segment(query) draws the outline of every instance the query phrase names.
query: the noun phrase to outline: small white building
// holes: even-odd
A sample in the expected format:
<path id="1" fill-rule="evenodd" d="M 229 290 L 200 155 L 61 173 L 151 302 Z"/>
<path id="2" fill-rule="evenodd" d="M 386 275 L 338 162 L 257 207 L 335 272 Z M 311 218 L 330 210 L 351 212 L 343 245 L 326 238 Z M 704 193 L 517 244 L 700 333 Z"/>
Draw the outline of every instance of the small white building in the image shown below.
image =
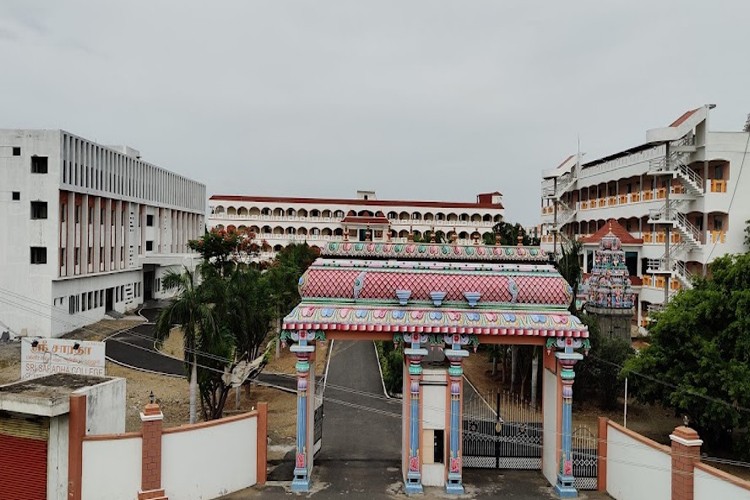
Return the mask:
<path id="1" fill-rule="evenodd" d="M 19 130 L 5 129 L 0 131 L 0 225 L 3 237 L 0 241 L 0 332 L 9 331 L 15 336 L 57 337 L 76 328 L 101 320 L 108 311 L 122 312 L 134 308 L 147 299 L 166 297 L 160 279 L 167 270 L 194 265 L 196 256 L 188 250 L 187 242 L 201 235 L 204 229 L 205 203 L 205 185 L 141 160 L 139 152 L 129 147 L 101 145 L 61 130 Z"/>
<path id="2" fill-rule="evenodd" d="M 259 241 L 265 241 L 272 250 L 277 251 L 288 244 L 297 242 L 322 247 L 330 241 L 381 241 L 404 242 L 410 239 L 419 241 L 436 235 L 438 239 L 468 243 L 492 233 L 495 225 L 503 220 L 502 194 L 498 192 L 479 194 L 475 202 L 457 202 L 402 200 L 379 200 L 374 191 L 357 191 L 357 198 L 346 199 L 278 197 L 233 195 L 213 195 L 209 200 L 208 228 L 221 228 L 253 231 Z"/>
<path id="3" fill-rule="evenodd" d="M 711 105 L 706 105 L 685 112 L 668 126 L 647 131 L 645 143 L 591 161 L 581 162 L 578 155 L 571 155 L 555 168 L 542 172 L 541 188 L 542 248 L 558 252 L 562 245 L 574 239 L 583 241 L 585 254 L 583 261 L 584 273 L 589 271 L 597 242 L 611 225 L 623 241 L 630 275 L 634 285 L 640 287 L 636 318 L 643 333 L 648 323 L 648 311 L 661 308 L 678 290 L 691 287 L 692 277 L 706 274 L 708 264 L 721 255 L 743 252 L 746 222 L 750 217 L 750 197 L 744 195 L 750 188 L 750 176 L 743 173 L 750 142 L 750 133 L 742 131 L 720 132 L 711 130 L 709 124 Z"/>

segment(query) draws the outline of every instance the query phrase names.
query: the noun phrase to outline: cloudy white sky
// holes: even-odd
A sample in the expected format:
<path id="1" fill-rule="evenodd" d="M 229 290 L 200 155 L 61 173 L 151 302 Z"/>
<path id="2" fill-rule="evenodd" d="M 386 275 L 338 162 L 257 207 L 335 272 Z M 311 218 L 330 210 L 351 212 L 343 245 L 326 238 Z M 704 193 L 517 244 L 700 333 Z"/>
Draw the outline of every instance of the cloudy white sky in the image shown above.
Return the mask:
<path id="1" fill-rule="evenodd" d="M 750 4 L 747 0 L 425 1 L 118 1 L 1 0 L 0 13 L 0 128 L 62 128 L 105 144 L 127 144 L 139 149 L 147 160 L 204 182 L 209 193 L 349 197 L 358 189 L 375 189 L 379 197 L 470 201 L 481 191 L 503 191 L 508 220 L 531 224 L 539 219 L 540 172 L 557 164 L 575 149 L 578 136 L 588 159 L 643 142 L 646 129 L 666 125 L 686 110 L 707 103 L 717 103 L 711 122 L 713 129 L 740 130 L 750 109 Z"/>

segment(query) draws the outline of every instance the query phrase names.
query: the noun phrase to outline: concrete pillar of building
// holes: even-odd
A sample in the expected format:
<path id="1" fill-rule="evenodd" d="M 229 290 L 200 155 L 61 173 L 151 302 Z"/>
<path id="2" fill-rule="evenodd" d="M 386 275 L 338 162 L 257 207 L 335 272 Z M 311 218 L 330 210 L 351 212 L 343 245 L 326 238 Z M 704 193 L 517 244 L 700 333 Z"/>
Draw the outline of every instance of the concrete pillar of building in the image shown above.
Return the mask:
<path id="1" fill-rule="evenodd" d="M 151 402 L 145 406 L 144 410 L 140 415 L 142 423 L 142 465 L 141 488 L 138 494 L 138 500 L 168 500 L 161 485 L 162 457 L 162 433 L 163 415 L 158 404 Z"/>
<path id="2" fill-rule="evenodd" d="M 89 258 L 89 196 L 85 194 L 82 196 L 80 225 L 80 231 L 81 235 L 80 242 L 80 274 L 88 274 Z"/>
<path id="3" fill-rule="evenodd" d="M 75 218 L 75 194 L 72 192 L 68 192 L 66 208 L 67 212 L 66 221 L 66 275 L 71 276 L 75 274 L 74 254 L 75 254 L 75 232 L 76 227 Z"/>
<path id="4" fill-rule="evenodd" d="M 122 222 L 123 204 L 123 200 L 116 200 L 114 214 L 115 218 L 114 225 L 115 236 L 114 251 L 115 253 L 113 270 L 118 270 L 122 268 L 121 259 L 123 255 L 122 250 L 124 228 Z"/>
<path id="5" fill-rule="evenodd" d="M 92 256 L 93 272 L 97 273 L 101 271 L 101 256 L 100 252 L 102 237 L 101 224 L 102 226 L 101 213 L 101 197 L 95 195 L 93 202 L 93 225 L 92 240 L 93 254 Z"/>
<path id="6" fill-rule="evenodd" d="M 670 436 L 671 442 L 672 476 L 671 481 L 671 500 L 693 500 L 694 496 L 694 467 L 696 463 L 700 461 L 700 454 L 701 446 L 703 442 L 695 430 L 686 426 L 678 426 Z"/>
<path id="7" fill-rule="evenodd" d="M 140 253 L 141 255 L 145 255 L 146 251 L 147 219 L 147 214 L 146 205 L 141 205 L 140 208 Z"/>
<path id="8" fill-rule="evenodd" d="M 112 198 L 108 198 L 104 200 L 104 234 L 103 238 L 104 248 L 104 262 L 105 260 L 104 270 L 107 271 L 112 270 L 112 245 L 113 247 L 112 238 L 113 238 L 112 231 Z"/>

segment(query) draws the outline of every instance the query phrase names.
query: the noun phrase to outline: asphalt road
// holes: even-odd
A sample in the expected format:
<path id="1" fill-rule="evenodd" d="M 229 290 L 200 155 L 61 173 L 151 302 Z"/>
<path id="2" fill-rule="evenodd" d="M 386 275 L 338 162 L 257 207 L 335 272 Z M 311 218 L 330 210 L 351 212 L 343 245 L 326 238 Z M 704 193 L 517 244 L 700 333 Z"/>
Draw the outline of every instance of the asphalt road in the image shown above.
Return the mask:
<path id="1" fill-rule="evenodd" d="M 105 340 L 106 350 L 106 356 L 115 362 L 138 369 L 174 376 L 182 377 L 186 375 L 186 368 L 183 361 L 163 354 L 156 350 L 154 345 L 155 333 L 155 327 L 154 323 L 159 311 L 158 307 L 143 308 L 140 313 L 148 322 L 112 336 Z M 262 373 L 255 379 L 259 383 L 273 385 L 294 391 L 296 385 L 295 377 L 266 373 Z M 200 356 L 197 361 L 201 363 Z"/>
<path id="2" fill-rule="evenodd" d="M 374 345 L 371 341 L 335 341 L 331 352 L 324 401 L 323 445 L 317 461 L 336 460 L 355 460 L 400 461 L 401 421 L 401 401 L 385 398 Z"/>

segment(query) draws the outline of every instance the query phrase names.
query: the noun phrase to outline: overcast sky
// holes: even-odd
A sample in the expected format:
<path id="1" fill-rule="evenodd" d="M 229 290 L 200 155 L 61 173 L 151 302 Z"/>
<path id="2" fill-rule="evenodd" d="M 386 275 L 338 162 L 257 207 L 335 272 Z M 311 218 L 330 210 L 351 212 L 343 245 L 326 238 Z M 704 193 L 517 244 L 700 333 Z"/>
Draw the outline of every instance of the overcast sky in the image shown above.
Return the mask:
<path id="1" fill-rule="evenodd" d="M 0 128 L 62 128 L 104 144 L 127 144 L 140 150 L 144 159 L 206 183 L 209 194 L 236 194 L 352 197 L 357 189 L 375 189 L 379 198 L 473 201 L 477 192 L 502 191 L 508 220 L 531 224 L 539 220 L 540 172 L 556 165 L 575 149 L 578 136 L 589 160 L 645 141 L 645 130 L 668 124 L 685 110 L 713 102 L 712 129 L 741 130 L 750 107 L 749 0 L 493 1 L 205 1 L 64 1 L 1 0 L 0 15 Z"/>

